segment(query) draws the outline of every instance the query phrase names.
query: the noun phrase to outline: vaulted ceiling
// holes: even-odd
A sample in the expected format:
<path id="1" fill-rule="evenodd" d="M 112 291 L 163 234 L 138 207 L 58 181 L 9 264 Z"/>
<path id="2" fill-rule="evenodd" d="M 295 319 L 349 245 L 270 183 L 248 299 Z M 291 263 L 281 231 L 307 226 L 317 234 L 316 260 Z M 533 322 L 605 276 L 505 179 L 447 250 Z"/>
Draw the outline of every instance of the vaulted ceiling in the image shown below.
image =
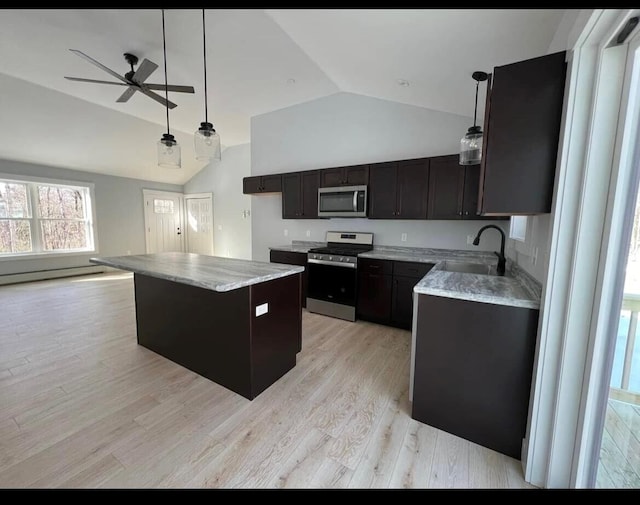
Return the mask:
<path id="1" fill-rule="evenodd" d="M 209 118 L 221 135 L 223 147 L 250 142 L 250 117 L 342 91 L 350 92 L 471 117 L 475 84 L 470 75 L 475 70 L 491 71 L 492 67 L 546 54 L 565 10 L 249 10 L 206 10 L 207 65 Z M 202 31 L 200 10 L 169 10 L 165 11 L 168 83 L 194 86 L 196 94 L 170 93 L 169 98 L 179 106 L 170 112 L 171 129 L 183 146 L 183 170 L 160 169 L 156 165 L 155 144 L 166 129 L 165 107 L 137 92 L 127 103 L 116 103 L 122 87 L 69 81 L 64 75 L 113 81 L 109 75 L 68 50 L 78 49 L 121 75 L 130 70 L 122 54 L 128 52 L 155 62 L 159 67 L 146 81 L 164 84 L 161 10 L 13 10 L 0 11 L 0 157 L 105 173 L 183 184 L 204 166 L 194 159 L 191 135 L 204 118 Z"/>

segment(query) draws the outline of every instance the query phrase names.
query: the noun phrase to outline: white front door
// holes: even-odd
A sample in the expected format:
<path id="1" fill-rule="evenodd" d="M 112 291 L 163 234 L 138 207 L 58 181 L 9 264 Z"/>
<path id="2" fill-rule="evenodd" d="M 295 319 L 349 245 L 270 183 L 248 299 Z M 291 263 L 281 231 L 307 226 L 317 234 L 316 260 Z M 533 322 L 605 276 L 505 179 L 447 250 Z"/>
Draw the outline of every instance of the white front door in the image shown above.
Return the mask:
<path id="1" fill-rule="evenodd" d="M 213 230 L 213 218 L 212 199 L 211 195 L 205 196 L 187 196 L 185 197 L 186 207 L 187 252 L 209 255 L 214 255 Z"/>
<path id="2" fill-rule="evenodd" d="M 147 253 L 153 253 L 178 251 L 183 251 L 183 236 L 181 213 L 182 195 L 174 193 L 143 190 L 145 210 L 146 243 Z"/>

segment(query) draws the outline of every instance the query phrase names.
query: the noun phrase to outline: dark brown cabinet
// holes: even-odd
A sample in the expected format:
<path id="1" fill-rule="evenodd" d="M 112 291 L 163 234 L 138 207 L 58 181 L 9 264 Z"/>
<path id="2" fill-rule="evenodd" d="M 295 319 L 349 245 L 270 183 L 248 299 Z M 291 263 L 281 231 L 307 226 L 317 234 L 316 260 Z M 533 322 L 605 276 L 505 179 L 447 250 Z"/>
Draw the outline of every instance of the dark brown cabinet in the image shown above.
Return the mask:
<path id="1" fill-rule="evenodd" d="M 392 292 L 392 297 L 391 320 L 392 325 L 406 329 L 411 329 L 413 316 L 413 289 L 418 282 L 433 268 L 434 264 L 426 263 L 404 262 L 394 261 L 394 266 Z"/>
<path id="2" fill-rule="evenodd" d="M 256 194 L 263 193 L 282 192 L 282 183 L 281 174 L 275 175 L 255 176 L 243 178 L 243 194 Z"/>
<path id="3" fill-rule="evenodd" d="M 307 257 L 307 253 L 290 252 L 286 251 L 270 250 L 270 262 L 275 263 L 280 263 L 294 265 L 304 266 L 305 270 L 302 275 L 302 306 L 306 307 L 307 290 L 308 280 Z"/>
<path id="4" fill-rule="evenodd" d="M 414 419 L 518 459 L 521 457 L 521 446 L 526 428 L 539 310 L 491 304 L 420 294 L 417 303 L 418 308 L 415 338 L 412 413 Z"/>
<path id="5" fill-rule="evenodd" d="M 435 264 L 398 261 L 367 259 L 358 259 L 358 293 L 357 314 L 360 319 L 407 329 L 412 327 L 413 302 L 413 288 Z"/>
<path id="6" fill-rule="evenodd" d="M 321 176 L 321 187 L 349 186 L 360 185 L 367 185 L 369 181 L 369 165 L 357 165 L 353 166 L 337 167 L 320 170 Z"/>
<path id="7" fill-rule="evenodd" d="M 319 183 L 319 175 L 318 171 L 307 171 L 305 172 L 297 172 L 282 175 L 282 215 L 283 219 L 314 219 L 318 218 L 317 198 Z"/>
<path id="8" fill-rule="evenodd" d="M 549 213 L 551 208 L 565 85 L 566 64 L 564 51 L 495 68 L 488 82 L 484 126 L 484 134 L 478 210 L 484 215 L 519 215 Z"/>
<path id="9" fill-rule="evenodd" d="M 459 155 L 450 155 L 430 158 L 429 181 L 428 219 L 440 219 L 444 220 L 463 219 L 488 219 L 478 214 L 477 208 L 480 170 L 480 165 L 473 165 L 463 166 L 459 164 Z"/>
<path id="10" fill-rule="evenodd" d="M 427 211 L 429 175 L 429 157 L 419 159 L 380 163 L 370 165 L 369 174 L 368 209 L 368 217 L 376 219 L 427 219 Z"/>
<path id="11" fill-rule="evenodd" d="M 390 324 L 391 318 L 392 278 L 393 262 L 384 260 L 362 259 L 358 261 L 358 283 L 357 314 L 359 318 L 370 321 L 382 324 Z"/>

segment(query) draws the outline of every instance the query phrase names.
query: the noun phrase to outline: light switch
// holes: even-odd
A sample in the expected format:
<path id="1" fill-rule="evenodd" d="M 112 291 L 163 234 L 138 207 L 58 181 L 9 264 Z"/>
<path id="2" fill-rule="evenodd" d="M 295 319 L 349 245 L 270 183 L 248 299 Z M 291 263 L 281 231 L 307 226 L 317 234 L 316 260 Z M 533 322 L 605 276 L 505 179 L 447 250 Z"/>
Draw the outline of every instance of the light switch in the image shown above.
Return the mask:
<path id="1" fill-rule="evenodd" d="M 269 308 L 268 307 L 268 303 L 266 303 L 256 306 L 256 317 L 258 317 L 267 313 L 268 313 Z"/>

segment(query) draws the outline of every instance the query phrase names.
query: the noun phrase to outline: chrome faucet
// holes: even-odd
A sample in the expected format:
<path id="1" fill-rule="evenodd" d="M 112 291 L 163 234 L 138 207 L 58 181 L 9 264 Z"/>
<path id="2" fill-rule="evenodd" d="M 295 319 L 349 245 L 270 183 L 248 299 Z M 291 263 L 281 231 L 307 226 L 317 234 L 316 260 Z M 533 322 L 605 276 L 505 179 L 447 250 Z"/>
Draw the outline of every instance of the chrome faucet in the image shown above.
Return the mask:
<path id="1" fill-rule="evenodd" d="M 501 245 L 500 252 L 493 252 L 498 256 L 497 271 L 497 275 L 504 276 L 506 267 L 506 259 L 504 254 L 505 242 L 505 234 L 503 230 L 499 227 L 495 225 L 491 224 L 482 227 L 478 232 L 474 240 L 473 241 L 473 245 L 478 246 L 479 244 L 480 237 L 484 230 L 489 228 L 493 228 L 499 231 L 501 235 Z"/>

